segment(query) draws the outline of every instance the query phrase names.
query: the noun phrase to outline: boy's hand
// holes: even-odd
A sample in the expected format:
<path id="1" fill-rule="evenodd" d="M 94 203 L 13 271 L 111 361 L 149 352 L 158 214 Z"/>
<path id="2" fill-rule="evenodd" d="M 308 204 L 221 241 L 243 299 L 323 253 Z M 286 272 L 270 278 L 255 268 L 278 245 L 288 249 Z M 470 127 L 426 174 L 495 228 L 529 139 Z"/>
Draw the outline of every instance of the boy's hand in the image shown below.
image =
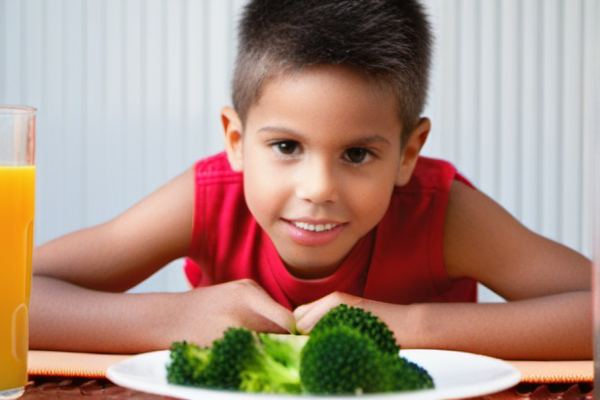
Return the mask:
<path id="1" fill-rule="evenodd" d="M 296 330 L 302 334 L 308 334 L 316 323 L 331 309 L 343 303 L 352 306 L 362 307 L 362 303 L 367 302 L 368 300 L 348 294 L 340 292 L 334 292 L 320 299 L 308 304 L 300 306 L 294 310 L 293 315 L 296 321 Z"/>
<path id="2" fill-rule="evenodd" d="M 175 328 L 183 337 L 174 340 L 185 339 L 196 343 L 209 345 L 214 339 L 221 337 L 224 331 L 231 326 L 242 327 L 258 332 L 285 333 L 294 332 L 295 321 L 292 312 L 272 299 L 267 292 L 252 280 L 246 279 L 216 285 L 199 288 L 183 293 L 185 304 L 189 311 L 182 313 L 179 326 Z"/>

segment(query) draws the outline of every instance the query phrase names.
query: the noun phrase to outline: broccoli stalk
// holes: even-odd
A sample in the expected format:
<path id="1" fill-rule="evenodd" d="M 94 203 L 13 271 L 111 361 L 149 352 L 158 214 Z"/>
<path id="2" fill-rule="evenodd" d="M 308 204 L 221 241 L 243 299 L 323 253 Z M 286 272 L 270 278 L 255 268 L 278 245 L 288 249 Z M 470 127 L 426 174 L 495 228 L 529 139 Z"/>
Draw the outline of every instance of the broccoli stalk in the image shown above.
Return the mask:
<path id="1" fill-rule="evenodd" d="M 298 394 L 302 392 L 300 381 L 299 371 L 300 367 L 299 363 L 301 347 L 296 344 L 293 340 L 284 340 L 276 336 L 268 334 L 261 333 L 257 335 L 257 343 L 252 359 L 248 361 L 240 376 L 241 378 L 240 390 L 248 392 L 265 393 Z"/>

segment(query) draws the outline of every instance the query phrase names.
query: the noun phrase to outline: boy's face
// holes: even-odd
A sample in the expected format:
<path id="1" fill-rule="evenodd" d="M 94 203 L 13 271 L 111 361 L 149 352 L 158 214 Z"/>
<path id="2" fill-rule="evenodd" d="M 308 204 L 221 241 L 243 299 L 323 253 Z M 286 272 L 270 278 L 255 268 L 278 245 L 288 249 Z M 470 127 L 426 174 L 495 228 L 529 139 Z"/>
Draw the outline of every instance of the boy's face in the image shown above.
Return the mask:
<path id="1" fill-rule="evenodd" d="M 349 253 L 358 240 L 374 228 L 386 212 L 395 183 L 403 183 L 413 170 L 407 171 L 400 144 L 401 125 L 397 111 L 397 101 L 392 92 L 377 90 L 354 71 L 343 67 L 319 66 L 309 68 L 299 73 L 276 80 L 266 85 L 258 103 L 250 109 L 243 134 L 235 112 L 231 109 L 223 114 L 229 158 L 234 169 L 243 170 L 246 201 L 253 215 L 272 240 L 282 260 L 291 273 L 300 278 L 321 278 L 333 273 Z"/>

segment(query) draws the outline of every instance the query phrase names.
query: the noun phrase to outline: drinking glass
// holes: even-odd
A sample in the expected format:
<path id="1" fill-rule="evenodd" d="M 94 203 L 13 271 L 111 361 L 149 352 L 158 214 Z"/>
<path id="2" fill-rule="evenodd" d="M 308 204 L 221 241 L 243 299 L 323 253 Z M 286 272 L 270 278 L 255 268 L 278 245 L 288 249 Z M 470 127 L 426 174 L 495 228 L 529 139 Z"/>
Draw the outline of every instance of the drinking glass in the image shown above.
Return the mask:
<path id="1" fill-rule="evenodd" d="M 33 240 L 35 180 L 35 165 L 34 161 L 35 143 L 35 117 L 36 109 L 30 107 L 0 106 L 0 399 L 13 399 L 22 395 L 27 379 L 27 358 L 29 337 L 28 324 L 28 312 L 31 282 L 31 265 Z"/>

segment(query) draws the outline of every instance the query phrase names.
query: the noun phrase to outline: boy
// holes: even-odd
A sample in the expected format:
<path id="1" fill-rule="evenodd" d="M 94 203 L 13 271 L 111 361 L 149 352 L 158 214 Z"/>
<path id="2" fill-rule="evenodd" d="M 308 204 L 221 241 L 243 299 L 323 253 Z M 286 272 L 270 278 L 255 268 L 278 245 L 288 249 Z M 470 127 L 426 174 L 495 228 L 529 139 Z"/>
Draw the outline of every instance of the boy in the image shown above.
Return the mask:
<path id="1" fill-rule="evenodd" d="M 528 231 L 491 200 L 475 189 L 446 162 L 418 157 L 430 131 L 430 121 L 420 117 L 426 97 L 431 38 L 423 10 L 416 1 L 256 0 L 247 6 L 240 28 L 240 42 L 233 87 L 234 109 L 226 107 L 221 111 L 227 152 L 205 159 L 112 221 L 65 236 L 35 250 L 31 312 L 31 346 L 37 348 L 107 352 L 138 352 L 167 348 L 175 339 L 207 344 L 230 326 L 243 326 L 256 331 L 308 333 L 316 321 L 332 307 L 342 302 L 369 309 L 389 324 L 403 348 L 437 348 L 462 350 L 515 359 L 591 358 L 590 262 L 581 255 Z M 172 260 L 188 256 L 186 272 L 195 289 L 184 293 L 122 294 Z M 475 304 L 475 283 L 479 281 L 509 300 L 501 304 Z"/>

